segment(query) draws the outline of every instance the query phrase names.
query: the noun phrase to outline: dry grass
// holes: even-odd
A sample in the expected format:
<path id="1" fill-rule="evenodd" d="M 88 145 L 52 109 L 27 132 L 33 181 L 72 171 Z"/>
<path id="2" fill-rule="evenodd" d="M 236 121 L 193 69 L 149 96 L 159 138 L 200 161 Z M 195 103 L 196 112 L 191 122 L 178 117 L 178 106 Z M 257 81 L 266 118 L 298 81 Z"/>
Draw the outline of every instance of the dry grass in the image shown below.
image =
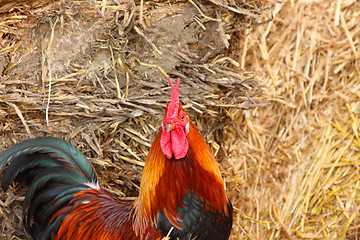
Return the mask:
<path id="1" fill-rule="evenodd" d="M 257 0 L 234 6 L 233 1 L 122 1 L 116 0 L 55 1 L 8 0 L 0 2 L 0 121 L 1 151 L 19 141 L 35 136 L 48 135 L 61 137 L 75 144 L 94 164 L 102 185 L 123 197 L 132 198 L 138 194 L 139 182 L 146 155 L 161 121 L 163 110 L 171 92 L 166 76 L 180 77 L 182 81 L 180 95 L 187 111 L 213 149 L 219 159 L 223 159 L 226 151 L 222 147 L 225 137 L 229 137 L 223 130 L 229 127 L 231 109 L 248 109 L 263 105 L 256 97 L 262 91 L 253 71 L 239 70 L 236 53 L 242 38 L 239 28 L 250 27 L 260 15 L 261 2 Z M 24 190 L 0 192 L 0 239 L 25 238 L 21 225 L 21 202 Z"/>
<path id="2" fill-rule="evenodd" d="M 138 30 L 133 29 L 134 23 L 126 26 L 127 20 L 131 15 L 131 5 L 127 11 L 114 5 L 99 9 L 108 20 L 98 20 L 99 14 L 84 3 L 74 6 L 84 10 L 73 13 L 74 8 L 53 8 L 50 22 L 55 23 L 58 15 L 64 15 L 67 23 L 77 20 L 79 24 L 63 26 L 60 18 L 52 41 L 51 31 L 19 33 L 15 31 L 24 17 L 20 14 L 5 19 L 7 35 L 3 35 L 1 55 L 9 59 L 0 87 L 2 136 L 4 148 L 31 135 L 58 135 L 77 144 L 96 166 L 103 185 L 125 196 L 135 196 L 142 165 L 153 135 L 159 124 L 159 118 L 169 91 L 161 70 L 183 78 L 185 83 L 181 93 L 194 120 L 216 153 L 227 181 L 227 188 L 235 209 L 232 239 L 357 239 L 360 220 L 358 216 L 360 175 L 358 166 L 360 157 L 359 117 L 360 113 L 360 79 L 359 75 L 360 37 L 359 27 L 360 3 L 355 0 L 331 1 L 292 1 L 270 4 L 274 20 L 258 27 L 255 23 L 266 22 L 268 18 L 259 18 L 254 22 L 255 15 L 241 18 L 223 5 L 221 19 L 228 24 L 224 31 L 229 35 L 229 49 L 223 37 L 210 48 L 208 39 L 191 45 L 197 54 L 192 55 L 167 38 L 161 42 L 158 32 L 147 31 L 150 22 L 161 28 L 161 14 L 191 6 L 198 11 L 194 4 L 202 11 L 194 21 L 201 28 L 212 29 L 214 23 L 205 16 L 217 18 L 215 5 L 221 1 L 192 1 L 169 5 L 167 1 L 146 1 L 142 15 L 137 11 Z M 1 232 L 7 237 L 14 233 L 23 238 L 19 228 L 21 192 L 0 193 Z M 91 30 L 79 40 L 78 52 L 70 59 L 56 52 L 59 46 L 67 53 L 65 41 L 84 29 L 94 29 L 95 36 Z M 45 51 L 36 50 L 41 58 L 30 66 L 20 63 L 32 52 L 25 47 L 34 41 L 44 41 Z M 254 70 L 266 92 L 256 100 L 257 104 L 267 100 L 269 104 L 250 110 L 243 109 L 256 106 L 248 98 L 258 93 L 253 73 L 238 69 Z M 102 29 L 105 22 L 109 23 L 112 16 L 116 17 L 116 11 L 121 13 L 121 27 Z M 170 66 L 157 55 L 171 52 L 167 45 L 172 47 L 181 60 L 170 54 Z M 25 22 L 31 26 L 36 23 L 51 29 L 48 14 L 39 21 L 29 20 Z M 46 104 L 49 91 L 49 66 L 53 71 L 50 105 Z M 67 30 L 61 41 L 57 35 L 60 28 Z M 78 19 L 94 20 L 91 28 Z M 237 29 L 250 24 L 256 25 L 256 29 Z M 115 32 L 125 34 L 126 38 L 113 37 Z M 38 34 L 39 38 L 33 41 L 27 34 Z M 189 46 L 188 40 L 184 39 L 179 46 Z M 201 3 L 209 7 L 209 12 L 204 12 Z M 80 42 L 85 39 L 88 47 L 84 48 Z M 135 49 L 137 54 L 132 55 L 129 49 Z M 202 90 L 193 92 L 196 85 Z M 46 123 L 46 108 L 49 118 Z"/>
<path id="3" fill-rule="evenodd" d="M 234 155 L 229 158 L 230 172 L 235 174 L 229 178 L 228 188 L 237 209 L 233 239 L 358 239 L 360 194 L 359 196 L 360 174 L 359 170 L 360 150 L 359 126 L 360 106 L 360 79 L 359 75 L 360 37 L 359 26 L 360 3 L 356 1 L 289 1 L 285 3 L 276 3 L 274 9 L 274 21 L 259 27 L 248 37 L 247 41 L 245 69 L 257 69 L 264 74 L 263 78 L 266 89 L 263 97 L 271 100 L 271 104 L 255 110 L 245 111 L 237 118 L 239 129 L 241 125 L 243 139 L 231 144 Z"/>

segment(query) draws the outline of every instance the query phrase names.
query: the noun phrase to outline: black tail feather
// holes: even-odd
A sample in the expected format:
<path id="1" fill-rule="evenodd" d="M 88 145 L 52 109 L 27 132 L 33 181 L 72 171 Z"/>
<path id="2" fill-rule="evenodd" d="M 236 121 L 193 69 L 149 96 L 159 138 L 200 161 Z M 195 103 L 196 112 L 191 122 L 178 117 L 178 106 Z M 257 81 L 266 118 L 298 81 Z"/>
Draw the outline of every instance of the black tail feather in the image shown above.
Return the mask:
<path id="1" fill-rule="evenodd" d="M 11 162 L 20 156 L 25 154 L 28 155 L 34 153 L 45 153 L 66 164 L 70 167 L 77 170 L 82 173 L 88 178 L 90 182 L 94 182 L 97 180 L 95 171 L 84 155 L 75 147 L 69 143 L 61 139 L 52 137 L 40 137 L 36 138 L 27 140 L 15 145 L 8 149 L 0 155 L 0 169 L 6 164 Z M 29 164 L 30 163 L 22 162 L 25 164 Z"/>
<path id="2" fill-rule="evenodd" d="M 89 188 L 88 183 L 97 184 L 97 180 L 95 172 L 92 166 L 81 152 L 71 144 L 61 139 L 50 137 L 41 137 L 33 139 L 27 140 L 13 146 L 0 155 L 0 169 L 6 165 L 2 179 L 1 186 L 5 192 L 14 179 L 29 187 L 23 205 L 23 224 L 26 233 L 37 239 L 51 239 L 58 230 L 66 214 L 59 215 L 51 221 L 52 217 L 59 210 L 71 206 L 71 201 L 76 193 Z"/>
<path id="3" fill-rule="evenodd" d="M 63 166 L 65 165 L 47 154 L 41 153 L 34 153 L 32 154 L 27 154 L 21 155 L 11 161 L 11 162 L 4 172 L 3 178 L 1 184 L 2 190 L 6 191 L 11 183 L 15 178 L 24 185 L 28 185 L 28 181 L 33 177 L 34 173 L 31 173 L 30 170 L 34 170 L 38 171 L 38 169 L 54 166 Z M 21 173 L 25 172 L 25 174 Z"/>

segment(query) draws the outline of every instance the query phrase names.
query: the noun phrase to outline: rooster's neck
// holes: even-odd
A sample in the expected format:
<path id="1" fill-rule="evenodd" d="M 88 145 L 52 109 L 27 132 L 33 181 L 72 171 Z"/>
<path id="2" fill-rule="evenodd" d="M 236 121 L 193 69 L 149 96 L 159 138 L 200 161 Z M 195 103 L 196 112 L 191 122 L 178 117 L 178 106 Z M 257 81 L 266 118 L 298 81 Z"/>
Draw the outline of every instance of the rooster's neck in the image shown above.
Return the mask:
<path id="1" fill-rule="evenodd" d="M 164 213 L 168 220 L 177 228 L 181 228 L 178 222 L 177 208 L 182 205 L 182 201 L 185 195 L 191 191 L 195 193 L 199 198 L 204 200 L 208 206 L 220 212 L 224 211 L 227 216 L 227 208 L 228 200 L 226 196 L 220 171 L 217 163 L 208 146 L 194 125 L 190 122 L 189 132 L 187 136 L 189 144 L 188 152 L 184 158 L 179 160 L 171 159 L 167 159 L 163 153 L 160 146 L 160 141 L 162 133 L 161 128 L 155 139 L 149 152 L 141 181 L 139 198 L 135 204 L 135 229 L 141 232 L 149 223 L 154 224 L 159 213 Z"/>

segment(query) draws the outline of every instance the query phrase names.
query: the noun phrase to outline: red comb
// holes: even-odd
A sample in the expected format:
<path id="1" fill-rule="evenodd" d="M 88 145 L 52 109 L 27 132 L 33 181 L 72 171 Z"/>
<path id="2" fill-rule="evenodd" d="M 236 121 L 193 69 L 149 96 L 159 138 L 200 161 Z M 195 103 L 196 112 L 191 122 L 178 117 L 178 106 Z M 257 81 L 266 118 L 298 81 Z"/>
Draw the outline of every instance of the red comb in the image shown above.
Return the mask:
<path id="1" fill-rule="evenodd" d="M 170 78 L 169 76 L 168 79 L 171 85 L 172 91 L 170 103 L 169 103 L 167 111 L 167 118 L 170 119 L 168 120 L 177 118 L 178 113 L 179 109 L 179 90 L 180 78 L 178 78 L 176 84 L 174 84 Z"/>
<path id="2" fill-rule="evenodd" d="M 170 78 L 168 78 L 172 89 L 172 92 L 170 101 L 165 112 L 165 118 L 163 119 L 163 123 L 162 128 L 163 130 L 160 142 L 161 147 L 162 151 L 167 158 L 170 159 L 174 156 L 175 159 L 180 159 L 185 157 L 188 151 L 188 141 L 186 137 L 187 133 L 178 121 L 178 117 L 180 105 L 179 98 L 179 89 L 180 79 L 179 77 L 175 85 Z"/>

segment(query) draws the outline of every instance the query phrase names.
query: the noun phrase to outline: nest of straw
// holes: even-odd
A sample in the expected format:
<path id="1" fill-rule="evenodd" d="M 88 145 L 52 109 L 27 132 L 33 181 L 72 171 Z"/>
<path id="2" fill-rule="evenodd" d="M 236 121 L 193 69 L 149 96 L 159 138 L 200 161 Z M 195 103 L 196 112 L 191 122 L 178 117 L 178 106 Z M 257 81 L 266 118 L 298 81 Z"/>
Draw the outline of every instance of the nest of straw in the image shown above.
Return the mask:
<path id="1" fill-rule="evenodd" d="M 233 123 L 243 110 L 265 105 L 265 101 L 258 97 L 262 87 L 256 72 L 244 70 L 245 56 L 241 50 L 246 34 L 261 22 L 262 2 L 258 0 L 239 2 L 230 0 L 148 1 L 91 0 L 81 1 L 51 1 L 6 0 L 0 2 L 0 133 L 2 140 L 1 151 L 14 144 L 30 137 L 48 135 L 61 137 L 77 146 L 94 164 L 102 186 L 115 192 L 121 197 L 130 198 L 137 196 L 142 168 L 151 143 L 161 123 L 162 114 L 170 94 L 167 76 L 181 79 L 180 97 L 188 113 L 221 162 L 225 162 L 229 150 L 225 143 L 241 137 L 242 133 Z M 25 193 L 14 185 L 14 191 L 0 192 L 0 239 L 25 238 L 21 228 L 21 202 Z"/>

